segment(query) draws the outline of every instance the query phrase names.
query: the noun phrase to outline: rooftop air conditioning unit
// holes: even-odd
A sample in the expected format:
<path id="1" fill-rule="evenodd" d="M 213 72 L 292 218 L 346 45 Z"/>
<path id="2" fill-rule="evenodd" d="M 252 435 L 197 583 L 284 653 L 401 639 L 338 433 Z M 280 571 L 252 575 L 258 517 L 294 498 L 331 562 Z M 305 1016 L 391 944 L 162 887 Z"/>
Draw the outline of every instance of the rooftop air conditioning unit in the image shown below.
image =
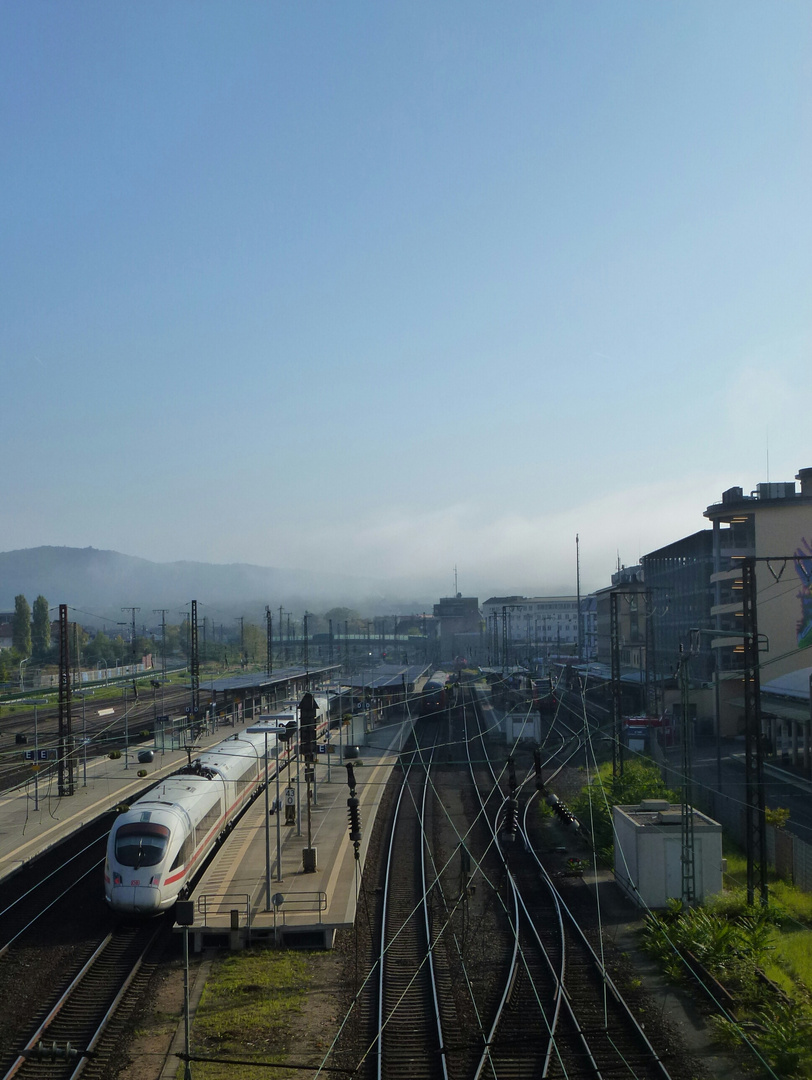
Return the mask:
<path id="1" fill-rule="evenodd" d="M 796 492 L 794 482 L 786 483 L 760 483 L 757 488 L 758 499 L 770 499 L 791 498 L 795 496 Z"/>

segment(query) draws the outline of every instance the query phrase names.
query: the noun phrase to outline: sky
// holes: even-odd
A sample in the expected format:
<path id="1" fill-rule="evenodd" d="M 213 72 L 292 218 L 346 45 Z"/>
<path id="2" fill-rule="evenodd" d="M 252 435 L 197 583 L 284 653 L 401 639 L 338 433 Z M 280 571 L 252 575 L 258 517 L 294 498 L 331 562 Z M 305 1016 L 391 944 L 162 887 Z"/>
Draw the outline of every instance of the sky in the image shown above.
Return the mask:
<path id="1" fill-rule="evenodd" d="M 334 2 L 8 0 L 0 6 L 0 382 L 3 388 L 0 551 L 48 544 L 109 549 L 161 562 L 182 559 L 430 581 L 443 594 L 478 595 L 574 590 L 578 533 L 582 592 L 606 586 L 614 568 L 708 525 L 701 512 L 728 487 L 789 480 L 812 463 L 808 399 L 812 322 L 812 4 L 738 0 L 410 3 Z"/>

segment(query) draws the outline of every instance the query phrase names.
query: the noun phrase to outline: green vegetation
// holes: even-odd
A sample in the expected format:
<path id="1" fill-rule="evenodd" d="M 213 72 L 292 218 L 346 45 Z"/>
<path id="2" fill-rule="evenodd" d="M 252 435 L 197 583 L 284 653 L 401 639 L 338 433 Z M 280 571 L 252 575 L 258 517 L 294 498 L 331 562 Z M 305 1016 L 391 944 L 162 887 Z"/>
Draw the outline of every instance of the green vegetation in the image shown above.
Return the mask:
<path id="1" fill-rule="evenodd" d="M 51 629 L 48 602 L 44 596 L 40 595 L 36 599 L 33 606 L 31 625 L 31 641 L 33 654 L 35 658 L 45 657 L 51 645 Z"/>
<path id="2" fill-rule="evenodd" d="M 741 852 L 726 840 L 723 853 L 726 861 L 723 892 L 699 907 L 687 910 L 675 899 L 666 911 L 647 915 L 643 947 L 657 960 L 665 974 L 674 981 L 695 984 L 688 960 L 720 985 L 729 1017 L 718 1015 L 711 1019 L 721 1040 L 732 1047 L 750 1047 L 745 1066 L 772 1077 L 812 1079 L 812 896 L 775 877 L 769 883 L 769 905 L 747 906 L 747 861 Z M 612 805 L 635 804 L 646 798 L 663 798 L 676 803 L 680 797 L 662 783 L 658 767 L 646 758 L 626 763 L 623 777 L 613 778 L 611 763 L 605 763 L 569 805 L 593 836 L 597 856 L 611 865 L 613 860 Z M 787 811 L 773 811 L 771 824 L 779 828 L 785 824 Z M 712 985 L 708 987 L 710 1003 L 720 990 Z"/>
<path id="3" fill-rule="evenodd" d="M 308 977 L 307 954 L 282 950 L 263 950 L 225 957 L 216 962 L 207 981 L 195 1017 L 191 1037 L 192 1052 L 196 1055 L 247 1060 L 254 1058 L 259 1062 L 285 1062 L 288 1051 L 287 1040 L 289 1031 L 295 1027 L 295 1014 L 300 1013 L 305 1002 Z M 258 1073 L 257 1067 L 197 1061 L 193 1066 L 194 1075 L 202 1080 L 254 1080 Z M 263 1069 L 260 1074 L 272 1080 L 290 1075 L 290 1069 Z M 180 1065 L 177 1076 L 182 1077 L 184 1068 Z"/>
<path id="4" fill-rule="evenodd" d="M 592 780 L 570 803 L 570 808 L 592 837 L 596 853 L 600 859 L 609 865 L 613 864 L 614 847 L 611 805 L 637 804 L 644 799 L 656 798 L 678 801 L 678 795 L 666 787 L 661 778 L 659 768 L 651 759 L 641 758 L 625 763 L 622 776 L 613 778 L 611 761 L 601 765 Z"/>
<path id="5" fill-rule="evenodd" d="M 711 1020 L 721 1040 L 735 1048 L 748 1042 L 762 1062 L 779 1077 L 812 1077 L 812 1002 L 809 991 L 812 981 L 812 936 L 809 923 L 800 925 L 792 909 L 809 912 L 809 898 L 785 885 L 781 902 L 749 908 L 746 903 L 746 891 L 738 887 L 698 908 L 686 910 L 675 900 L 664 914 L 649 913 L 644 934 L 644 948 L 657 959 L 667 975 L 674 981 L 692 980 L 687 963 L 692 956 L 732 995 L 733 1003 L 726 1008 L 730 1016 L 713 1016 Z"/>
<path id="6" fill-rule="evenodd" d="M 30 656 L 32 647 L 31 626 L 31 610 L 26 598 L 22 593 L 15 597 L 15 607 L 12 622 L 12 645 L 21 658 Z"/>

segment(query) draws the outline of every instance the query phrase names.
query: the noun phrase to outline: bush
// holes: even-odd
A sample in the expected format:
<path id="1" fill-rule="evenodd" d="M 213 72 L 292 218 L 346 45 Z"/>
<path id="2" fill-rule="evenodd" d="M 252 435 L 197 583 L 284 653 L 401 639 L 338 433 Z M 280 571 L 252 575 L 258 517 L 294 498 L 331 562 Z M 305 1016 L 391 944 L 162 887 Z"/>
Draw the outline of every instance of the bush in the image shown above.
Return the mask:
<path id="1" fill-rule="evenodd" d="M 616 805 L 633 805 L 650 798 L 668 799 L 671 803 L 679 800 L 677 794 L 666 787 L 660 776 L 659 769 L 653 761 L 642 758 L 625 763 L 623 775 L 613 778 L 611 762 L 603 764 L 593 779 L 570 803 L 570 807 L 584 827 L 592 836 L 595 849 L 599 857 L 610 865 L 613 861 L 614 836 L 611 806 Z"/>
<path id="2" fill-rule="evenodd" d="M 108 757 L 112 760 L 117 760 L 121 758 L 121 752 L 118 750 L 114 750 L 109 752 Z"/>

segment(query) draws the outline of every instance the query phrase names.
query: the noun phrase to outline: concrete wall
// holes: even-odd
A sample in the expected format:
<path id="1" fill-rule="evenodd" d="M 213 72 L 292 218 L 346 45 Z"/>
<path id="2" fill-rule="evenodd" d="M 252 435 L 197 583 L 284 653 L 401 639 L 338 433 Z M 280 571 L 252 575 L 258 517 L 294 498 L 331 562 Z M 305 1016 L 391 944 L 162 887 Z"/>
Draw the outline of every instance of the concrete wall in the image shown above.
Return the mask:
<path id="1" fill-rule="evenodd" d="M 810 653 L 806 647 L 799 647 L 798 636 L 806 630 L 805 644 L 812 645 L 812 599 L 809 582 L 799 575 L 794 560 L 785 564 L 779 559 L 770 564 L 758 563 L 756 569 L 758 596 L 757 616 L 759 633 L 769 638 L 769 651 L 760 658 L 770 664 L 761 680 L 772 679 L 810 664 Z M 756 550 L 759 557 L 778 555 L 793 555 L 800 551 L 809 557 L 812 551 L 812 508 L 807 505 L 761 506 L 755 516 Z"/>

